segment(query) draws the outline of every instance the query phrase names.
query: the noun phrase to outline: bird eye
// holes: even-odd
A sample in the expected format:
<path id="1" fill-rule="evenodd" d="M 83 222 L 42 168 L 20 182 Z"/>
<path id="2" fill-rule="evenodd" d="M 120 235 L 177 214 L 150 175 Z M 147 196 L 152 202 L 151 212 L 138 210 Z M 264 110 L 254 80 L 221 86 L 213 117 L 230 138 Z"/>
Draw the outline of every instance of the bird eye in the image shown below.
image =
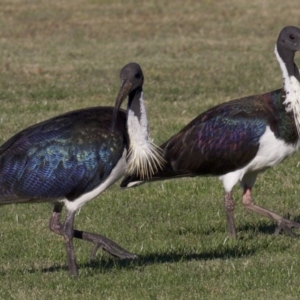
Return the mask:
<path id="1" fill-rule="evenodd" d="M 289 38 L 293 40 L 295 38 L 294 35 L 291 34 L 289 37 L 291 37 Z"/>
<path id="2" fill-rule="evenodd" d="M 136 75 L 135 73 L 135 78 L 139 79 L 140 78 L 142 77 L 141 73 L 137 73 Z"/>

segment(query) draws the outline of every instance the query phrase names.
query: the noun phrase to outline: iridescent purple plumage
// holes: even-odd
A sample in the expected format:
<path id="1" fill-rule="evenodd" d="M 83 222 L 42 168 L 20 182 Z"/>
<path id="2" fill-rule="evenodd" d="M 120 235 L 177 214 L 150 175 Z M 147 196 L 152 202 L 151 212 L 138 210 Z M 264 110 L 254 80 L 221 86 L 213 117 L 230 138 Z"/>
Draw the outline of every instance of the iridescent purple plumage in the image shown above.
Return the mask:
<path id="1" fill-rule="evenodd" d="M 219 176 L 223 183 L 225 191 L 224 204 L 228 223 L 229 235 L 236 237 L 236 231 L 234 217 L 234 202 L 232 196 L 232 189 L 239 180 L 243 190 L 243 203 L 246 208 L 274 220 L 278 225 L 277 233 L 282 229 L 292 236 L 294 235 L 290 228 L 295 227 L 300 228 L 300 224 L 286 219 L 278 214 L 257 205 L 253 200 L 251 194 L 258 173 L 281 162 L 296 151 L 300 145 L 297 127 L 300 127 L 300 77 L 298 69 L 294 62 L 294 53 L 300 50 L 300 28 L 289 26 L 282 29 L 278 37 L 275 49 L 275 53 L 281 67 L 284 79 L 284 88 L 264 94 L 241 98 L 221 104 L 199 115 L 179 132 L 173 136 L 161 146 L 166 163 L 163 169 L 153 175 L 151 180 L 158 180 L 188 176 Z M 144 181 L 138 176 L 128 176 L 121 183 L 121 187 L 133 186 Z"/>

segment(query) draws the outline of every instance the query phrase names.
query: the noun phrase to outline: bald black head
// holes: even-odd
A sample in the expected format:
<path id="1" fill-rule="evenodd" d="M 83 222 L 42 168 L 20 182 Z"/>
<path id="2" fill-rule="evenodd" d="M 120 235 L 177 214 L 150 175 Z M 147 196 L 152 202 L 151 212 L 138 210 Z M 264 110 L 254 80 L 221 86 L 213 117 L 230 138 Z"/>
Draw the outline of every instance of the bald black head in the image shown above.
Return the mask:
<path id="1" fill-rule="evenodd" d="M 113 115 L 112 128 L 113 130 L 116 119 L 117 113 L 122 103 L 128 95 L 128 105 L 130 105 L 135 97 L 142 93 L 142 89 L 144 78 L 142 70 L 139 64 L 133 62 L 126 65 L 122 68 L 120 72 L 121 86 L 118 93 L 115 103 L 115 107 Z"/>
<path id="2" fill-rule="evenodd" d="M 278 37 L 277 43 L 277 47 L 284 48 L 286 48 L 286 50 L 299 51 L 300 49 L 300 28 L 293 26 L 285 26 L 281 31 Z"/>
<path id="3" fill-rule="evenodd" d="M 131 90 L 135 90 L 136 88 L 140 88 L 143 86 L 144 80 L 144 76 L 141 68 L 139 64 L 133 62 L 126 65 L 121 69 L 120 74 L 120 78 L 122 82 L 130 82 L 131 86 Z"/>
<path id="4" fill-rule="evenodd" d="M 300 50 L 300 28 L 293 26 L 287 26 L 282 29 L 278 37 L 276 47 L 277 52 L 279 56 L 285 65 L 289 76 L 293 76 L 296 77 L 300 82 L 300 76 L 298 68 L 294 62 L 294 58 L 295 52 Z"/>

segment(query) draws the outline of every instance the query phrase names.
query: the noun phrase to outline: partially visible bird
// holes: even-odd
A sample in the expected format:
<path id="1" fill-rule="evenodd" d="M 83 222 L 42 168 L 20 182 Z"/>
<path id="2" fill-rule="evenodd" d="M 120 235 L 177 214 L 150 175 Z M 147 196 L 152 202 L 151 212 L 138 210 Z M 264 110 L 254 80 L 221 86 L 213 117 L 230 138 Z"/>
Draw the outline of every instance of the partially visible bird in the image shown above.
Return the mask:
<path id="1" fill-rule="evenodd" d="M 94 198 L 123 176 L 125 171 L 138 172 L 142 178 L 146 178 L 159 168 L 162 162 L 159 150 L 151 141 L 149 137 L 147 117 L 143 97 L 143 88 L 144 77 L 140 66 L 135 63 L 129 63 L 123 67 L 120 73 L 121 85 L 114 107 L 95 107 L 78 110 L 66 113 L 29 127 L 16 134 L 0 147 L 0 204 L 50 202 L 54 204 L 53 213 L 50 222 L 50 229 L 56 233 L 64 236 L 66 247 L 69 271 L 71 275 L 78 275 L 78 268 L 76 262 L 73 244 L 73 237 L 89 241 L 94 243 L 93 257 L 99 246 L 113 255 L 122 258 L 135 258 L 137 257 L 103 236 L 73 229 L 75 212 L 88 201 Z M 64 204 L 67 210 L 67 214 L 64 224 L 60 224 L 60 216 Z M 125 111 L 118 109 L 128 94 L 127 116 Z"/>
<path id="2" fill-rule="evenodd" d="M 287 219 L 276 213 L 259 206 L 252 199 L 252 189 L 258 173 L 277 164 L 295 152 L 299 147 L 300 119 L 300 78 L 299 71 L 294 62 L 294 53 L 300 50 L 300 28 L 287 25 L 279 34 L 275 48 L 275 53 L 283 74 L 284 82 L 284 87 L 271 92 L 230 101 L 214 107 L 202 113 L 171 138 L 161 145 L 166 165 L 152 176 L 150 180 L 159 180 L 190 176 L 220 176 L 225 190 L 224 202 L 228 225 L 229 235 L 235 238 L 236 232 L 234 213 L 234 203 L 232 195 L 232 189 L 239 180 L 243 191 L 243 204 L 245 208 L 258 213 L 275 221 L 278 225 L 276 233 L 283 229 L 293 237 L 292 227 L 300 228 L 300 224 Z M 120 185 L 123 187 L 130 187 L 141 183 L 144 180 L 137 175 L 126 176 Z"/>

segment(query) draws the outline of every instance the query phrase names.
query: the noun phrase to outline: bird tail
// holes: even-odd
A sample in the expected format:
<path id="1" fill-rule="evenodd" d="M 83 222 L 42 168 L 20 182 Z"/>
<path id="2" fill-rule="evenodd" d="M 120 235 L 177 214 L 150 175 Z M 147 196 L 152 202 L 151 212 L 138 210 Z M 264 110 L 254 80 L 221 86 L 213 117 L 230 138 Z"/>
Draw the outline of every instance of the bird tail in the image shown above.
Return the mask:
<path id="1" fill-rule="evenodd" d="M 175 171 L 172 167 L 167 161 L 162 169 L 158 170 L 150 177 L 152 178 L 143 179 L 139 176 L 135 174 L 125 176 L 120 185 L 121 188 L 135 187 L 144 183 L 149 182 L 163 180 L 178 178 L 183 177 L 193 177 L 194 175 L 185 171 Z"/>

